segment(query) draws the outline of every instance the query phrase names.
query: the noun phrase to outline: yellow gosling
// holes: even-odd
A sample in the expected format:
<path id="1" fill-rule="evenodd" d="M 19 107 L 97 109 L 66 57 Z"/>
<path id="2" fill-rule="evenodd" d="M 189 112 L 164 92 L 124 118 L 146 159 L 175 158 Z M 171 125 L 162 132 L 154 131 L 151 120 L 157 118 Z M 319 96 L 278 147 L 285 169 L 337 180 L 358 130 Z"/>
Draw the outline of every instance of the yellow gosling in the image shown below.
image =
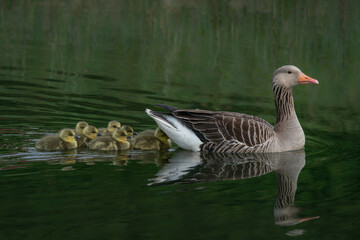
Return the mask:
<path id="1" fill-rule="evenodd" d="M 36 147 L 38 150 L 49 151 L 72 149 L 78 148 L 77 147 L 77 143 L 75 137 L 75 132 L 71 129 L 62 129 L 59 134 L 48 136 L 46 136 L 42 138 L 36 142 Z"/>
<path id="2" fill-rule="evenodd" d="M 151 134 L 150 136 L 150 130 L 147 134 L 141 133 L 134 139 L 133 147 L 134 149 L 145 150 L 165 150 L 170 148 L 171 146 L 171 142 L 168 136 L 159 128 L 157 128 L 152 136 Z"/>
<path id="3" fill-rule="evenodd" d="M 111 136 L 109 135 L 102 136 L 98 137 L 90 142 L 88 146 L 89 146 L 89 148 L 93 150 L 112 151 L 126 150 L 130 148 L 130 144 L 127 140 L 128 136 L 127 132 L 123 129 L 116 129 Z"/>
<path id="4" fill-rule="evenodd" d="M 99 128 L 98 130 L 101 135 L 109 134 L 109 133 L 111 134 L 117 129 L 121 127 L 121 126 L 120 122 L 119 122 L 115 120 L 109 122 L 107 128 Z"/>
<path id="5" fill-rule="evenodd" d="M 98 134 L 98 131 L 96 127 L 90 125 L 84 128 L 83 134 L 80 134 L 78 139 L 77 140 L 78 148 L 85 147 L 90 143 L 90 141 L 96 138 Z"/>
<path id="6" fill-rule="evenodd" d="M 81 121 L 77 123 L 75 129 L 75 133 L 78 134 L 83 134 L 85 127 L 87 127 L 89 124 L 88 123 L 84 121 Z"/>
<path id="7" fill-rule="evenodd" d="M 127 125 L 124 125 L 120 128 L 126 131 L 128 135 L 129 137 L 130 135 L 130 140 L 132 140 L 134 136 L 135 134 L 136 136 L 136 134 L 131 126 Z"/>

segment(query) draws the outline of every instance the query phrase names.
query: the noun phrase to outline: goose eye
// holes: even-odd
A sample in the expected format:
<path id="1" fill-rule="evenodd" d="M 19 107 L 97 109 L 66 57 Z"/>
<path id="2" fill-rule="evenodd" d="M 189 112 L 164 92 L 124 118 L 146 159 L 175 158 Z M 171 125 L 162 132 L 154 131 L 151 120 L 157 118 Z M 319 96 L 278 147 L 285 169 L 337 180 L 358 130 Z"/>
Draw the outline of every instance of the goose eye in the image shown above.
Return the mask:
<path id="1" fill-rule="evenodd" d="M 292 71 L 288 71 L 288 74 L 292 74 Z"/>

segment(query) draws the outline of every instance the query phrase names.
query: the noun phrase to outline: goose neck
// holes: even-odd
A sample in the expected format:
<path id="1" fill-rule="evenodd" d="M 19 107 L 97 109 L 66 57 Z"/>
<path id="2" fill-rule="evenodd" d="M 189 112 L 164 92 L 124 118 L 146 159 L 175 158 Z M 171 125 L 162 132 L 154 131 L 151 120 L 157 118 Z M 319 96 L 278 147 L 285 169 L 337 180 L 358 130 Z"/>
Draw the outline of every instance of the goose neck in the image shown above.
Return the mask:
<path id="1" fill-rule="evenodd" d="M 275 85 L 273 88 L 275 97 L 276 113 L 276 121 L 274 126 L 274 130 L 276 134 L 278 143 L 281 147 L 280 148 L 284 151 L 299 149 L 303 148 L 305 143 L 305 138 L 303 130 L 298 120 L 294 107 L 294 103 L 293 99 L 292 90 L 284 87 L 280 87 Z"/>
<path id="2" fill-rule="evenodd" d="M 274 85 L 273 84 L 273 89 L 275 102 L 276 110 L 276 120 L 275 125 L 277 125 L 287 121 L 296 118 L 297 120 L 296 113 L 294 107 L 294 103 L 293 99 L 292 88 L 288 88 L 280 86 Z"/>

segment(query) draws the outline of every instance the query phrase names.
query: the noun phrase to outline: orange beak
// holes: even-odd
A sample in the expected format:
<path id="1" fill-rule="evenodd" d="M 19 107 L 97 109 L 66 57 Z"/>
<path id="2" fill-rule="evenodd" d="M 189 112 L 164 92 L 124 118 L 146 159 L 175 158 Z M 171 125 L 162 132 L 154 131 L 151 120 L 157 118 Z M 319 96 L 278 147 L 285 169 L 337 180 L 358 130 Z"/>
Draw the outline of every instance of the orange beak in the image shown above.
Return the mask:
<path id="1" fill-rule="evenodd" d="M 301 84 L 308 84 L 310 83 L 319 84 L 319 82 L 317 80 L 310 77 L 301 72 L 299 74 L 299 78 L 298 83 Z"/>

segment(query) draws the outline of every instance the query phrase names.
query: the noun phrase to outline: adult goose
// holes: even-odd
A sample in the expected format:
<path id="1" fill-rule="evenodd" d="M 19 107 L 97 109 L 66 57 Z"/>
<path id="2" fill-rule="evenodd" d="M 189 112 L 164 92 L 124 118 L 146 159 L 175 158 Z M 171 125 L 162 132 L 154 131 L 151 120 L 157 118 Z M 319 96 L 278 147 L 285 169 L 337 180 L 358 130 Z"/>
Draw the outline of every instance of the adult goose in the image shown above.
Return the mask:
<path id="1" fill-rule="evenodd" d="M 274 126 L 261 118 L 245 114 L 230 112 L 199 110 L 185 110 L 165 105 L 158 105 L 170 111 L 169 115 L 146 109 L 146 113 L 155 120 L 158 125 L 169 137 L 174 142 L 182 148 L 194 151 L 223 152 L 279 152 L 295 150 L 303 148 L 305 144 L 305 136 L 296 114 L 294 107 L 293 95 L 292 90 L 295 85 L 313 83 L 318 84 L 318 81 L 304 74 L 297 67 L 290 65 L 279 67 L 274 73 L 272 83 L 276 109 L 276 121 Z"/>

